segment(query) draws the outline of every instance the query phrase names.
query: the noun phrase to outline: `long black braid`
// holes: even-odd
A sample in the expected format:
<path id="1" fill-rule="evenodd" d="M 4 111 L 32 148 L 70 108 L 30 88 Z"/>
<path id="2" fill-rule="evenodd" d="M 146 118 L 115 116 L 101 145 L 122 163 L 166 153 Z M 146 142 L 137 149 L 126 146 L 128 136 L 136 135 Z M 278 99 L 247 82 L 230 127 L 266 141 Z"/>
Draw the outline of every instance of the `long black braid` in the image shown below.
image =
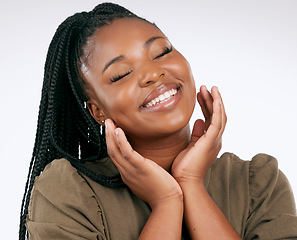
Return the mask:
<path id="1" fill-rule="evenodd" d="M 21 208 L 20 220 L 19 239 L 23 240 L 27 238 L 27 231 L 25 225 L 32 188 L 34 183 L 35 177 L 40 175 L 46 165 L 55 159 L 61 158 L 65 158 L 76 168 L 81 172 L 104 186 L 111 187 L 121 187 L 123 183 L 119 175 L 108 177 L 89 170 L 84 165 L 85 162 L 102 158 L 107 156 L 107 152 L 104 127 L 100 126 L 91 116 L 86 107 L 86 102 L 88 99 L 86 92 L 87 86 L 83 80 L 79 73 L 79 67 L 86 63 L 88 58 L 88 41 L 100 27 L 111 24 L 113 20 L 126 17 L 142 19 L 121 6 L 110 3 L 103 3 L 95 7 L 92 11 L 88 12 L 77 13 L 65 20 L 58 28 L 50 44 L 45 65 L 43 86 L 41 100 L 39 110 L 38 123 L 34 147 Z"/>

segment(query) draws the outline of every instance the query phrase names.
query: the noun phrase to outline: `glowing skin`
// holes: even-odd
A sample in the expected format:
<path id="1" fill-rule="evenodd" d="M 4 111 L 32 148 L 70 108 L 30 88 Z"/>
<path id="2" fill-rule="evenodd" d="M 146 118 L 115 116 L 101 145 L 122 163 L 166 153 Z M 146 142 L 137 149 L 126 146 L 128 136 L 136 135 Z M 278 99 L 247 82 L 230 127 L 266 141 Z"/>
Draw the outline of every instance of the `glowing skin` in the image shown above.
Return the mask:
<path id="1" fill-rule="evenodd" d="M 84 77 L 91 87 L 93 93 L 88 105 L 94 108 L 90 110 L 99 123 L 103 120 L 109 118 L 124 130 L 131 143 L 141 139 L 146 140 L 168 135 L 181 131 L 188 131 L 188 123 L 195 105 L 195 85 L 189 64 L 186 60 L 171 44 L 163 33 L 156 27 L 146 22 L 136 19 L 126 19 L 114 20 L 111 25 L 101 28 L 92 39 L 94 47 L 88 62 L 88 71 L 84 71 Z M 123 76 L 120 80 L 116 78 Z"/>
<path id="2" fill-rule="evenodd" d="M 87 67 L 83 72 L 84 77 L 90 88 L 90 98 L 87 105 L 93 117 L 101 124 L 102 120 L 106 120 L 106 140 L 109 156 L 118 169 L 125 184 L 139 197 L 150 205 L 152 212 L 144 227 L 138 239 L 151 239 L 174 240 L 181 239 L 181 230 L 183 219 L 185 220 L 191 239 L 240 239 L 226 218 L 208 194 L 203 183 L 206 174 L 221 148 L 221 139 L 226 123 L 226 116 L 221 96 L 217 88 L 213 87 L 210 93 L 205 87 L 201 87 L 197 98 L 206 121 L 197 120 L 190 135 L 188 123 L 193 111 L 195 103 L 195 89 L 194 82 L 190 68 L 184 57 L 174 49 L 163 33 L 153 25 L 137 19 L 126 19 L 117 20 L 99 30 L 91 40 L 93 44 Z"/>

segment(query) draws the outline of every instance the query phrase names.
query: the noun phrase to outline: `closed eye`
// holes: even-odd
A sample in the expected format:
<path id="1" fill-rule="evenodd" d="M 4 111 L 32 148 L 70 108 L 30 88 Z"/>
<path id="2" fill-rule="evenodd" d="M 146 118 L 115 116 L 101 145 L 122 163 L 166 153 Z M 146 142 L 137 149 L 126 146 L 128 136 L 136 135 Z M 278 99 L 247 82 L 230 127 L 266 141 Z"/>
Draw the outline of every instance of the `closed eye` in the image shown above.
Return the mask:
<path id="1" fill-rule="evenodd" d="M 172 46 L 168 47 L 165 47 L 165 48 L 162 53 L 155 57 L 154 60 L 163 56 L 171 52 L 172 52 Z"/>
<path id="2" fill-rule="evenodd" d="M 115 82 L 125 77 L 131 73 L 133 71 L 131 70 L 130 70 L 126 72 L 121 74 L 118 74 L 110 78 L 110 80 L 111 82 Z"/>

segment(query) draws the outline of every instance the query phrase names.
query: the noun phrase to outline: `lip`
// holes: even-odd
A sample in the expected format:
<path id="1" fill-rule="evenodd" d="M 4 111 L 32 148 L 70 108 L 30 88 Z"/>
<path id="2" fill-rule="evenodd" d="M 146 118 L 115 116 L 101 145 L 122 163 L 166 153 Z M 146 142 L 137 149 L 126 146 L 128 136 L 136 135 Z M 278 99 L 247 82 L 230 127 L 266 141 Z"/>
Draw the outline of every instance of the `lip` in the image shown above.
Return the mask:
<path id="1" fill-rule="evenodd" d="M 180 85 L 176 83 L 171 82 L 169 83 L 165 83 L 151 91 L 145 99 L 141 106 L 140 105 L 140 110 L 151 111 L 161 111 L 166 110 L 172 106 L 179 101 L 181 97 L 181 92 L 180 94 L 181 87 Z M 165 100 L 160 102 L 155 105 L 151 106 L 147 106 L 147 104 L 161 95 L 170 90 L 176 90 L 177 92 L 172 96 Z"/>

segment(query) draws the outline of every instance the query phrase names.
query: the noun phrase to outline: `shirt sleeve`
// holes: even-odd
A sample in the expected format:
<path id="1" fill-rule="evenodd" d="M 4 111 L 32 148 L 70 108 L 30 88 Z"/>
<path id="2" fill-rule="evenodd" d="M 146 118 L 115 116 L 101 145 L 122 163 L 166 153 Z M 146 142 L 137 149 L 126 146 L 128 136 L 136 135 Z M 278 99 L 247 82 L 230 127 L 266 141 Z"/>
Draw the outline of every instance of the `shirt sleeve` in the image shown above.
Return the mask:
<path id="1" fill-rule="evenodd" d="M 26 224 L 30 240 L 35 240 L 39 239 L 48 240 L 52 239 L 75 240 L 89 239 L 90 240 L 104 240 L 109 239 L 107 230 L 105 227 L 106 222 L 99 203 L 93 191 L 85 180 L 67 160 L 62 159 L 54 161 L 47 166 L 43 172 L 35 181 L 32 192 Z"/>
<path id="2" fill-rule="evenodd" d="M 278 168 L 277 160 L 269 155 L 259 154 L 254 157 L 250 163 L 249 172 L 249 186 L 250 204 L 249 215 L 247 221 L 245 239 L 249 240 L 252 239 L 268 240 L 287 239 L 297 239 L 297 220 L 295 203 L 292 191 L 289 183 L 286 177 Z"/>

